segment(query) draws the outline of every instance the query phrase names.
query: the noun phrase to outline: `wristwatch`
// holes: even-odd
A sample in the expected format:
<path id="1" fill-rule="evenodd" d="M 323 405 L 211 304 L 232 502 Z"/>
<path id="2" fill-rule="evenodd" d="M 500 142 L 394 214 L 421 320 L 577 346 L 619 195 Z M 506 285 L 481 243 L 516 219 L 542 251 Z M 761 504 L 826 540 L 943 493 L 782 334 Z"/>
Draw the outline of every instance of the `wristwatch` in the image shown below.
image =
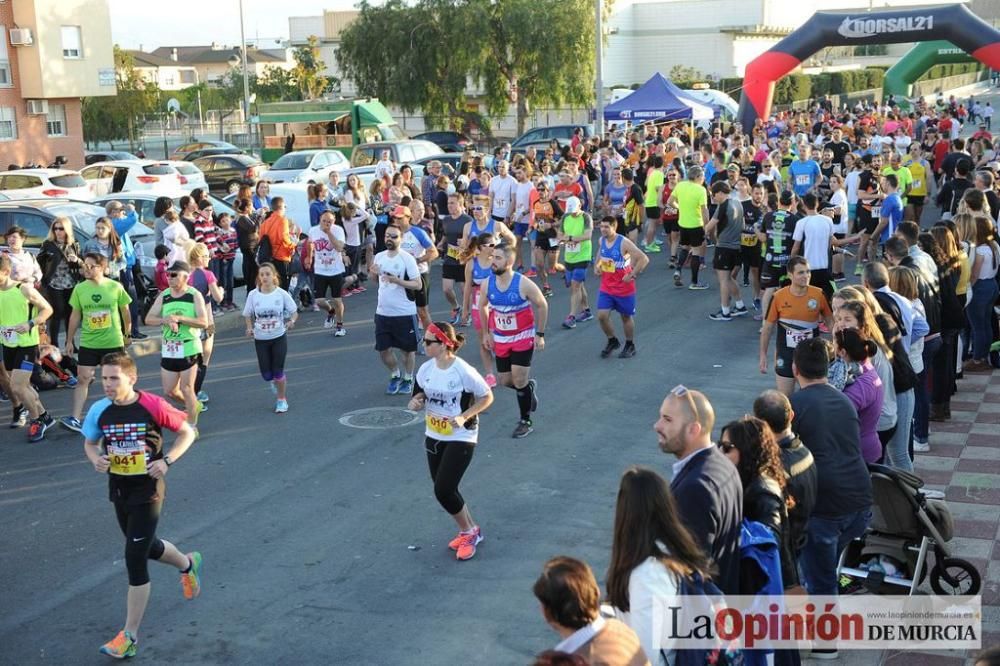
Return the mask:
<path id="1" fill-rule="evenodd" d="M 539 337 L 545 337 L 545 333 L 542 331 L 536 331 L 535 335 Z"/>
<path id="2" fill-rule="evenodd" d="M 169 455 L 164 455 L 163 459 L 167 467 L 171 466 L 173 463 Z"/>

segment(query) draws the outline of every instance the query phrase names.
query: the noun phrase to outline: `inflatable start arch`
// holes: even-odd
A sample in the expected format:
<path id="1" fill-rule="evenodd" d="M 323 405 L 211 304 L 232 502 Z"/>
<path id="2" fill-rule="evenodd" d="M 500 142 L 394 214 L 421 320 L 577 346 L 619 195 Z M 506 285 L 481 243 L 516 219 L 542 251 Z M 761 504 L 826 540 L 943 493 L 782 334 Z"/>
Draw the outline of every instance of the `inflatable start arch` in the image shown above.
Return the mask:
<path id="1" fill-rule="evenodd" d="M 942 40 L 950 42 L 990 68 L 1000 69 L 1000 32 L 975 15 L 964 4 L 899 11 L 848 13 L 817 12 L 801 27 L 747 65 L 739 111 L 739 120 L 748 133 L 757 121 L 770 116 L 775 82 L 793 70 L 814 53 L 827 46 L 851 46 L 871 44 L 920 42 Z"/>
<path id="2" fill-rule="evenodd" d="M 893 94 L 897 99 L 901 108 L 908 109 L 910 105 L 908 99 L 912 92 L 912 84 L 933 66 L 939 64 L 969 63 L 975 61 L 970 55 L 950 42 L 942 40 L 919 42 L 886 72 L 883 87 L 883 94 L 886 99 Z"/>

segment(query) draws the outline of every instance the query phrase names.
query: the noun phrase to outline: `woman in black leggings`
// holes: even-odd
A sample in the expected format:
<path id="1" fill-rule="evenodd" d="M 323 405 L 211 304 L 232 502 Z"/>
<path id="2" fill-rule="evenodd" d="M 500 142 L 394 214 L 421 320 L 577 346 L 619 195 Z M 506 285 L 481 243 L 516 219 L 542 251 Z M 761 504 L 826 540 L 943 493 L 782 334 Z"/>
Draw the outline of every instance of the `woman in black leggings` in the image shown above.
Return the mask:
<path id="1" fill-rule="evenodd" d="M 293 328 L 298 317 L 296 305 L 288 292 L 278 286 L 278 274 L 273 264 L 265 262 L 259 266 L 256 289 L 249 292 L 243 313 L 246 321 L 246 336 L 254 339 L 260 372 L 264 380 L 269 383 L 276 397 L 275 414 L 288 412 L 286 393 L 287 381 L 284 370 L 287 347 L 286 331 Z"/>
<path id="2" fill-rule="evenodd" d="M 62 328 L 67 329 L 71 312 L 69 301 L 73 288 L 80 280 L 80 246 L 74 239 L 72 223 L 67 217 L 57 217 L 52 222 L 46 239 L 42 245 L 37 259 L 43 272 L 42 283 L 43 294 L 53 309 L 53 314 L 48 321 L 48 332 L 51 344 L 59 348 L 59 333 Z"/>
<path id="3" fill-rule="evenodd" d="M 464 336 L 457 334 L 450 324 L 436 321 L 427 327 L 424 342 L 430 359 L 421 366 L 416 375 L 413 396 L 408 404 L 411 411 L 425 410 L 425 446 L 436 498 L 458 525 L 460 532 L 449 544 L 459 560 L 471 559 L 483 537 L 458 489 L 459 484 L 471 461 L 478 435 L 478 415 L 494 402 L 491 390 L 477 370 L 455 354 L 464 342 Z"/>

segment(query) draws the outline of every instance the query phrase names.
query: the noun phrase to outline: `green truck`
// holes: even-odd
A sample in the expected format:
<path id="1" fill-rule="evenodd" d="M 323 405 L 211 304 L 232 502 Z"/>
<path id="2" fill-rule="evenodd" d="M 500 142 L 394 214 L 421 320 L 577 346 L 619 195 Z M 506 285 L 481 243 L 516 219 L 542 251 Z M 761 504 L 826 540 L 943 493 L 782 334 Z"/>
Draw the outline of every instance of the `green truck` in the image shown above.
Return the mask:
<path id="1" fill-rule="evenodd" d="M 360 143 L 402 140 L 408 138 L 388 111 L 376 98 L 360 99 L 329 101 L 278 102 L 259 105 L 256 119 L 262 141 L 262 160 L 270 164 L 277 160 L 286 150 L 286 142 L 294 134 L 293 150 L 318 149 L 337 149 L 350 158 L 354 146 Z"/>

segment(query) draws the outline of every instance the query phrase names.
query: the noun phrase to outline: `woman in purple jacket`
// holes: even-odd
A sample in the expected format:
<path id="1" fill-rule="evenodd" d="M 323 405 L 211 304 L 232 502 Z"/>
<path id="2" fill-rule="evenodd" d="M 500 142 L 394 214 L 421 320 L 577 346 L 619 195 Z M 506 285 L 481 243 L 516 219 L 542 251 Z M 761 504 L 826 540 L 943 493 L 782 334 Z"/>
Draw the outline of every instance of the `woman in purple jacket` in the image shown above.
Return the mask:
<path id="1" fill-rule="evenodd" d="M 859 417 L 861 450 L 866 463 L 873 463 L 882 457 L 882 449 L 877 430 L 878 423 L 884 397 L 882 382 L 873 364 L 872 359 L 878 351 L 876 343 L 862 335 L 856 328 L 838 328 L 834 335 L 837 355 L 846 362 L 856 364 L 860 370 L 852 382 L 845 386 L 843 392 L 854 405 Z"/>

